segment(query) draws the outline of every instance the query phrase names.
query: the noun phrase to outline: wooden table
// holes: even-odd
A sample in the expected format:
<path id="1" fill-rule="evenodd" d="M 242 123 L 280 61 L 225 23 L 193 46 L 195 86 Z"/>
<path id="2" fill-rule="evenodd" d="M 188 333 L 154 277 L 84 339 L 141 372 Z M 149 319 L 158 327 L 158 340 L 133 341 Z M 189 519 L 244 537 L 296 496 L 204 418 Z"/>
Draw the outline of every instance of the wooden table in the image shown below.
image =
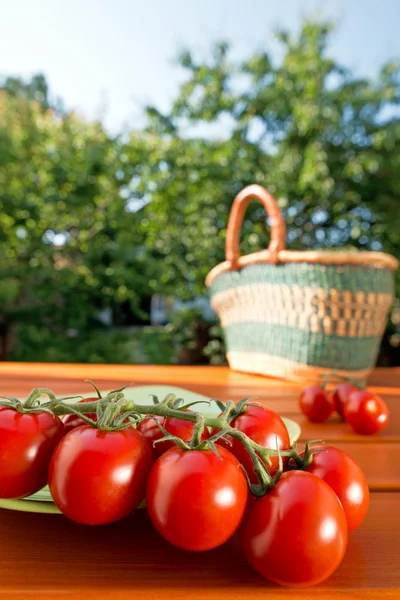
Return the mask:
<path id="1" fill-rule="evenodd" d="M 257 396 L 270 407 L 285 416 L 295 419 L 302 427 L 302 440 L 322 438 L 345 450 L 357 460 L 366 473 L 372 494 L 369 516 L 359 530 L 351 534 L 347 553 L 342 564 L 331 578 L 319 586 L 305 590 L 289 590 L 271 585 L 253 572 L 242 556 L 237 540 L 233 539 L 217 550 L 199 554 L 183 552 L 164 542 L 154 531 L 145 512 L 141 511 L 118 523 L 96 528 L 79 526 L 58 515 L 37 515 L 0 510 L 0 598 L 26 599 L 43 598 L 119 598 L 185 599 L 198 598 L 264 598 L 359 598 L 400 597 L 400 369 L 379 369 L 370 377 L 370 388 L 385 397 L 391 412 L 390 426 L 380 436 L 362 437 L 351 432 L 348 426 L 335 418 L 322 425 L 312 425 L 300 414 L 297 405 L 298 385 L 260 377 L 234 373 L 225 368 L 135 366 L 63 365 L 2 363 L 0 367 L 0 394 L 23 396 L 34 387 L 49 387 L 59 394 L 82 392 L 84 378 L 94 379 L 103 389 L 117 387 L 124 382 L 178 385 L 212 397 L 237 400 L 250 395 Z"/>

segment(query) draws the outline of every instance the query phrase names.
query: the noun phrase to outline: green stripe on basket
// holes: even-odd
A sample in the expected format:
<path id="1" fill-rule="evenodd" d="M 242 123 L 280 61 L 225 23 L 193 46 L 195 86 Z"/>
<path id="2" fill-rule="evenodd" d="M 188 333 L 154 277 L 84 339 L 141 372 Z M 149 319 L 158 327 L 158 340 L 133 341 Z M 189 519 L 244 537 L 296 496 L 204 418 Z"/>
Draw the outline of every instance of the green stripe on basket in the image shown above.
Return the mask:
<path id="1" fill-rule="evenodd" d="M 327 336 L 323 333 L 313 333 L 282 325 L 258 323 L 237 323 L 224 328 L 224 334 L 228 351 L 257 352 L 271 355 L 303 364 L 334 369 L 343 369 L 360 370 L 369 368 L 374 365 L 379 349 L 380 340 L 376 337 L 350 338 L 331 335 Z"/>
<path id="2" fill-rule="evenodd" d="M 351 292 L 362 291 L 366 292 L 387 293 L 394 294 L 394 280 L 393 271 L 388 269 L 381 269 L 356 265 L 323 265 L 303 263 L 289 263 L 276 266 L 263 263 L 248 266 L 239 271 L 232 271 L 223 273 L 216 278 L 211 285 L 211 295 L 240 286 L 266 282 L 270 284 L 283 284 L 294 286 L 330 289 L 341 291 L 347 290 Z"/>

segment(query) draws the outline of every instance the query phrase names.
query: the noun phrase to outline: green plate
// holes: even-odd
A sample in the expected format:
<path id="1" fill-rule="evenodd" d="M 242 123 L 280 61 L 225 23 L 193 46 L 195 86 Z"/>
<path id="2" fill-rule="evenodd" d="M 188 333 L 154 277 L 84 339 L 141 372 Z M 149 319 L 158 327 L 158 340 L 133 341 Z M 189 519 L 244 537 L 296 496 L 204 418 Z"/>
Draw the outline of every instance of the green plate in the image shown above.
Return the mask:
<path id="1" fill-rule="evenodd" d="M 209 401 L 208 397 L 192 392 L 183 388 L 172 386 L 150 385 L 152 386 L 139 386 L 126 389 L 124 393 L 128 399 L 132 399 L 135 403 L 144 405 L 152 403 L 149 397 L 153 394 L 157 395 L 159 399 L 163 399 L 168 393 L 174 393 L 178 397 L 182 397 L 186 404 L 196 401 Z M 48 486 L 46 487 L 29 497 L 19 500 L 0 499 L 0 508 L 26 512 L 56 514 L 62 514 L 53 501 Z M 292 444 L 298 440 L 301 432 L 300 426 L 292 420 L 282 417 L 288 430 L 290 438 Z M 196 405 L 196 410 L 207 416 L 217 416 L 221 411 L 215 403 L 211 403 L 211 405 L 203 404 Z M 81 396 L 88 397 L 93 395 L 92 393 L 86 393 Z M 144 507 L 143 503 L 139 508 Z"/>

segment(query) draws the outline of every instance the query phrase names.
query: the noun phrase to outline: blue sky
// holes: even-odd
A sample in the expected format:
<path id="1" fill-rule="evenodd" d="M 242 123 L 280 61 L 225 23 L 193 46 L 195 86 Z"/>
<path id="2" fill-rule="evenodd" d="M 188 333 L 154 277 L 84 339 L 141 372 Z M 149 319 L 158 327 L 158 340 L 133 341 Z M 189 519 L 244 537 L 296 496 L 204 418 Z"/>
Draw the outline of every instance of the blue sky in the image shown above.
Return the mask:
<path id="1" fill-rule="evenodd" d="M 400 57 L 400 0 L 131 0 L 0 0 L 0 74 L 27 76 L 41 70 L 47 76 L 54 94 L 62 97 L 68 107 L 77 109 L 87 117 L 102 117 L 112 130 L 120 130 L 126 122 L 134 126 L 139 117 L 142 105 L 149 101 L 165 110 L 170 103 L 182 74 L 172 63 L 178 47 L 186 45 L 204 56 L 212 41 L 223 38 L 233 41 L 236 55 L 243 56 L 260 47 L 275 48 L 271 33 L 279 25 L 295 31 L 304 15 L 319 15 L 335 18 L 339 27 L 332 40 L 331 54 L 361 75 L 373 75 L 379 65 L 387 59 Z"/>

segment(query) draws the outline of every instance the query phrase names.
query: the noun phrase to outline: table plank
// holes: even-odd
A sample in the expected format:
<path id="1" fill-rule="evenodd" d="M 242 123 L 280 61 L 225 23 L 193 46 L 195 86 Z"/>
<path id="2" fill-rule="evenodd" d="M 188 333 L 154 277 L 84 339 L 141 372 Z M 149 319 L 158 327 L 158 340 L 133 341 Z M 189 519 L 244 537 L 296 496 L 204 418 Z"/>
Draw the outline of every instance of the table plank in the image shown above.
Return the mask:
<path id="1" fill-rule="evenodd" d="M 360 466 L 366 477 L 370 490 L 375 491 L 400 491 L 400 477 L 399 473 L 400 457 L 400 444 L 384 443 L 386 444 L 376 444 L 372 443 L 368 445 L 355 443 L 339 442 L 332 444 L 350 455 Z M 301 449 L 302 444 L 298 445 Z"/>
<path id="2" fill-rule="evenodd" d="M 244 397 L 253 396 L 264 402 L 273 409 L 284 415 L 299 414 L 298 395 L 302 385 L 232 372 L 226 368 L 182 367 L 153 367 L 101 365 L 67 365 L 41 364 L 35 365 L 20 363 L 0 363 L 0 379 L 1 393 L 20 396 L 26 395 L 34 387 L 49 387 L 58 394 L 73 394 L 92 389 L 83 379 L 90 378 L 95 379 L 102 389 L 110 389 L 128 383 L 140 385 L 155 384 L 168 384 L 183 387 L 207 396 L 226 400 L 230 399 L 237 401 Z M 370 387 L 371 390 L 381 394 L 388 404 L 391 414 L 391 419 L 388 427 L 382 435 L 397 439 L 400 435 L 400 388 L 387 387 Z M 334 425 L 336 431 L 341 431 L 340 437 L 352 436 L 349 426 L 340 423 L 338 417 L 332 417 L 329 422 Z M 367 441 L 369 437 L 356 436 Z M 397 369 L 393 369 L 395 379 Z"/>
<path id="3" fill-rule="evenodd" d="M 118 387 L 124 383 L 177 385 L 211 397 L 236 400 L 249 395 L 258 396 L 271 408 L 298 421 L 303 429 L 302 440 L 321 437 L 343 449 L 359 462 L 366 474 L 372 492 L 370 512 L 363 526 L 352 534 L 344 562 L 330 579 L 312 590 L 287 590 L 270 585 L 253 572 L 244 560 L 235 538 L 218 550 L 202 554 L 184 553 L 170 546 L 158 536 L 151 526 L 146 513 L 141 511 L 119 523 L 99 528 L 81 527 L 59 516 L 23 514 L 0 510 L 0 598 L 29 599 L 66 596 L 77 599 L 130 598 L 134 597 L 159 599 L 226 598 L 235 599 L 252 597 L 266 599 L 280 597 L 319 598 L 324 599 L 399 596 L 400 580 L 399 538 L 400 528 L 400 369 L 377 369 L 370 378 L 371 389 L 384 396 L 391 410 L 391 421 L 387 430 L 378 436 L 358 436 L 336 418 L 326 424 L 314 425 L 308 422 L 299 411 L 297 400 L 300 384 L 233 372 L 226 368 L 34 364 L 2 363 L 0 367 L 0 393 L 23 396 L 34 387 L 48 386 L 58 394 L 80 393 L 85 389 L 83 379 L 88 378 L 98 381 L 103 390 Z"/>
<path id="4" fill-rule="evenodd" d="M 328 441 L 332 442 L 345 441 L 351 443 L 368 444 L 372 443 L 376 444 L 383 443 L 396 443 L 400 442 L 400 411 L 396 410 L 391 410 L 389 424 L 385 430 L 375 435 L 361 435 L 354 432 L 348 424 L 343 422 L 337 417 L 333 417 L 326 422 L 321 424 L 311 423 L 306 416 L 299 412 L 287 412 L 279 408 L 279 403 L 275 409 L 280 414 L 289 418 L 296 420 L 302 428 L 302 439 L 313 439 L 319 436 Z"/>
<path id="5" fill-rule="evenodd" d="M 238 400 L 249 395 L 258 396 L 262 402 L 280 414 L 293 419 L 299 423 L 302 429 L 301 441 L 312 439 L 323 439 L 349 452 L 360 464 L 366 474 L 371 490 L 400 490 L 400 389 L 391 385 L 392 379 L 397 381 L 399 369 L 377 370 L 371 377 L 371 382 L 380 384 L 375 390 L 381 392 L 389 407 L 391 415 L 389 425 L 385 431 L 375 436 L 361 436 L 353 432 L 350 427 L 336 416 L 332 417 L 326 424 L 312 424 L 301 413 L 298 406 L 298 394 L 302 384 L 294 384 L 278 380 L 232 372 L 226 368 L 137 366 L 32 364 L 2 363 L 0 367 L 0 377 L 1 393 L 23 396 L 34 387 L 50 386 L 57 394 L 68 394 L 81 393 L 89 385 L 84 383 L 83 378 L 90 377 L 99 381 L 103 389 L 111 389 L 133 380 L 138 384 L 168 384 L 181 386 L 210 397 Z M 386 378 L 381 376 L 382 371 Z"/>
<path id="6" fill-rule="evenodd" d="M 0 362 L 0 382 L 2 386 L 11 384 L 25 392 L 30 390 L 32 386 L 39 384 L 68 386 L 68 380 L 82 381 L 86 379 L 92 379 L 107 384 L 131 383 L 142 384 L 155 383 L 177 385 L 185 387 L 186 384 L 191 384 L 207 390 L 218 389 L 227 394 L 249 395 L 249 390 L 253 396 L 268 390 L 298 390 L 302 384 L 254 375 L 250 375 L 232 371 L 226 367 L 191 367 L 169 366 L 131 365 L 59 364 L 55 363 L 34 363 Z M 371 376 L 369 382 L 369 388 L 375 392 L 400 397 L 400 367 L 391 369 L 376 369 Z"/>
<path id="7" fill-rule="evenodd" d="M 331 442 L 341 441 L 366 443 L 383 441 L 400 442 L 400 390 L 391 389 L 391 394 L 381 393 L 390 410 L 390 419 L 388 427 L 380 434 L 373 436 L 361 436 L 353 432 L 349 426 L 341 421 L 338 416 L 332 416 L 328 422 L 322 425 L 310 423 L 305 416 L 301 414 L 298 404 L 298 395 L 301 386 L 274 380 L 274 387 L 271 387 L 271 379 L 256 377 L 257 387 L 253 385 L 248 387 L 224 385 L 227 369 L 216 369 L 221 375 L 221 379 L 204 383 L 204 377 L 199 384 L 198 371 L 203 372 L 203 368 L 187 368 L 182 382 L 178 378 L 181 368 L 172 368 L 173 378 L 163 369 L 160 373 L 156 367 L 147 368 L 145 374 L 141 372 L 142 367 L 129 367 L 133 379 L 138 385 L 149 384 L 168 384 L 181 386 L 198 393 L 223 400 L 231 399 L 237 402 L 242 398 L 253 395 L 266 405 L 280 414 L 296 420 L 302 428 L 303 434 L 302 439 L 312 439 L 321 436 Z M 1 373 L 6 369 L 0 363 L 0 377 L 1 393 L 23 397 L 34 387 L 50 387 L 57 394 L 78 394 L 91 387 L 81 379 L 81 365 L 77 366 L 78 375 L 74 364 L 68 369 L 63 369 L 64 377 L 58 377 L 57 365 L 46 365 L 47 369 L 38 364 L 35 376 L 23 374 L 18 377 Z M 122 385 L 127 382 L 120 378 L 110 378 L 109 374 L 114 372 L 114 366 L 104 366 L 97 379 L 102 389 L 111 389 Z M 93 365 L 86 365 L 90 368 L 88 377 L 93 377 Z M 208 369 L 213 373 L 215 369 Z"/>
<path id="8" fill-rule="evenodd" d="M 345 559 L 334 575 L 321 585 L 309 590 L 287 590 L 267 583 L 248 566 L 235 538 L 219 549 L 204 553 L 190 553 L 181 551 L 169 545 L 153 529 L 144 510 L 120 522 L 102 527 L 83 527 L 68 521 L 63 516 L 37 515 L 0 510 L 1 541 L 0 546 L 0 597 L 27 598 L 59 597 L 65 595 L 72 598 L 133 598 L 212 598 L 262 598 L 266 600 L 278 597 L 323 598 L 360 598 L 370 594 L 374 599 L 383 594 L 397 598 L 400 585 L 400 569 L 398 543 L 400 532 L 399 506 L 400 494 L 373 493 L 369 514 L 363 526 L 351 535 Z"/>
<path id="9" fill-rule="evenodd" d="M 0 366 L 0 377 L 8 375 L 20 378 L 28 378 L 43 377 L 61 379 L 65 378 L 80 379 L 90 378 L 102 380 L 109 379 L 125 381 L 132 381 L 140 383 L 159 380 L 160 383 L 183 384 L 189 382 L 227 387 L 264 388 L 298 387 L 299 383 L 284 381 L 278 379 L 232 371 L 226 367 L 192 366 L 138 365 L 108 365 L 98 364 L 44 363 L 2 362 Z M 400 387 L 400 367 L 398 368 L 382 368 L 374 370 L 369 379 L 369 386 L 390 390 L 394 388 L 398 395 Z"/>

